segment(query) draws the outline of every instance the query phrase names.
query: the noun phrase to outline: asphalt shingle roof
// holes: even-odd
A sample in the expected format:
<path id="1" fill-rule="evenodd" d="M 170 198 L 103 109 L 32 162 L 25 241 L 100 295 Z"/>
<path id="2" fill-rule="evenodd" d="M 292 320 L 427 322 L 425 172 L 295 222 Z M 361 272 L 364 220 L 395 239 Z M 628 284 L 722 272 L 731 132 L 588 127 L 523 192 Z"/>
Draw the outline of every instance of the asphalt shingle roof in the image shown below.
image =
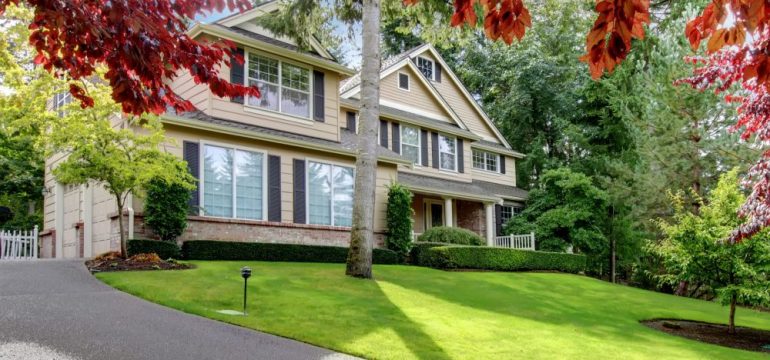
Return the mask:
<path id="1" fill-rule="evenodd" d="M 486 198 L 497 196 L 504 198 L 527 199 L 528 192 L 517 187 L 477 180 L 473 180 L 471 183 L 451 180 L 403 172 L 398 172 L 398 181 L 408 187 L 416 187 L 426 189 L 436 189 L 437 192 L 447 192 L 471 195 Z"/>
<path id="2" fill-rule="evenodd" d="M 424 44 L 420 44 L 401 53 L 397 55 L 392 56 L 386 59 L 381 62 L 381 72 L 389 68 L 404 59 L 409 57 L 410 53 Z M 359 71 L 357 74 L 347 79 L 340 84 L 340 92 L 341 94 L 359 85 L 361 80 Z"/>

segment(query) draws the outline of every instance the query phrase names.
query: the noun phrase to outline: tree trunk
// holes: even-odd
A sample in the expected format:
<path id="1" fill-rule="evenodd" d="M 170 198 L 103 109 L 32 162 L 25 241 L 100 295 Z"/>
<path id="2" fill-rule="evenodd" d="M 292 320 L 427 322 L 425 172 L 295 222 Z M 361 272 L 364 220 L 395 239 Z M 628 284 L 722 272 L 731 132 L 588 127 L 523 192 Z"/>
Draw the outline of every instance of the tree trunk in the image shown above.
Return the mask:
<path id="1" fill-rule="evenodd" d="M 116 202 L 118 210 L 119 236 L 120 234 L 120 248 L 121 256 L 125 258 L 127 257 L 126 239 L 126 235 L 124 232 L 123 215 L 123 211 L 124 205 L 120 195 L 116 195 Z"/>
<path id="2" fill-rule="evenodd" d="M 616 283 L 616 241 L 614 235 L 611 240 L 611 259 L 610 280 L 612 283 Z"/>
<path id="3" fill-rule="evenodd" d="M 731 298 L 730 309 L 729 322 L 728 331 L 731 335 L 736 333 L 735 324 L 735 315 L 736 311 L 737 295 L 733 294 Z"/>
<path id="4" fill-rule="evenodd" d="M 360 120 L 361 134 L 359 140 L 356 167 L 355 189 L 350 246 L 347 260 L 346 275 L 362 278 L 372 278 L 372 251 L 374 240 L 373 232 L 377 158 L 376 153 L 378 145 L 377 136 L 377 128 L 379 124 L 379 84 L 381 60 L 380 49 L 380 5 L 379 0 L 363 0 L 362 41 L 361 99 Z"/>

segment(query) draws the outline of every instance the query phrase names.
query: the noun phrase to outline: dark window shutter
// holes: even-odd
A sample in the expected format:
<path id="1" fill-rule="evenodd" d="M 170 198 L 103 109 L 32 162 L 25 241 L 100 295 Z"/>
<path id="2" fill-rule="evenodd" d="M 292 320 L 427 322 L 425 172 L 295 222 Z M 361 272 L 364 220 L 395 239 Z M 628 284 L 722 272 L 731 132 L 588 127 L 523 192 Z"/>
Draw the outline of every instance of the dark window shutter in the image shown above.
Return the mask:
<path id="1" fill-rule="evenodd" d="M 409 77 L 407 74 L 399 73 L 399 88 L 406 90 L 409 90 L 409 85 L 410 87 L 409 81 Z"/>
<path id="2" fill-rule="evenodd" d="M 400 126 L 398 123 L 394 123 L 391 125 L 392 129 L 392 150 L 397 153 L 400 154 Z"/>
<path id="3" fill-rule="evenodd" d="M 503 229 L 501 228 L 503 227 L 502 218 L 501 214 L 502 206 L 496 203 L 495 208 L 495 216 L 496 232 L 496 236 L 504 236 L 502 233 Z"/>
<path id="4" fill-rule="evenodd" d="M 281 222 L 281 160 L 280 156 L 274 155 L 269 155 L 268 160 L 268 221 Z"/>
<path id="5" fill-rule="evenodd" d="M 191 197 L 189 203 L 190 208 L 189 210 L 191 214 L 197 214 L 200 203 L 199 184 L 198 186 L 200 166 L 200 146 L 198 142 L 183 141 L 183 158 L 187 163 L 189 173 L 196 179 L 195 189 L 191 191 Z"/>
<path id="6" fill-rule="evenodd" d="M 293 211 L 294 223 L 298 223 L 302 224 L 306 223 L 306 186 L 305 184 L 306 180 L 305 175 L 305 161 L 301 159 L 294 159 L 293 164 L 293 180 L 294 184 L 293 199 Z"/>
<path id="7" fill-rule="evenodd" d="M 500 161 L 499 167 L 501 175 L 506 173 L 505 161 L 506 163 L 506 157 L 503 155 L 499 155 L 499 163 Z"/>
<path id="8" fill-rule="evenodd" d="M 457 150 L 456 155 L 457 153 L 458 172 L 460 173 L 464 173 L 464 152 L 463 139 L 458 138 L 457 141 Z"/>
<path id="9" fill-rule="evenodd" d="M 351 131 L 355 133 L 357 133 L 356 122 L 356 116 L 355 112 L 349 111 L 347 113 L 347 119 L 346 128 Z"/>
<path id="10" fill-rule="evenodd" d="M 244 63 L 240 63 L 236 60 L 235 56 L 231 56 L 230 82 L 234 84 L 238 84 L 245 85 L 244 68 Z M 231 97 L 231 102 L 243 104 L 245 99 L 241 96 Z M 235 52 L 242 57 L 244 56 L 244 49 L 238 47 Z"/>
<path id="11" fill-rule="evenodd" d="M 428 133 L 425 129 L 421 129 L 421 155 L 422 165 L 424 166 L 428 166 L 429 164 L 428 149 Z"/>
<path id="12" fill-rule="evenodd" d="M 380 120 L 380 145 L 387 148 L 388 146 L 388 132 L 387 121 L 383 120 Z"/>
<path id="13" fill-rule="evenodd" d="M 431 132 L 432 138 L 432 167 L 438 169 L 439 167 L 439 138 L 437 133 L 433 132 L 432 134 Z"/>
<path id="14" fill-rule="evenodd" d="M 313 71 L 313 108 L 314 120 L 324 122 L 325 120 L 324 110 L 325 106 L 324 87 L 324 81 L 325 73 L 318 71 Z"/>
<path id="15" fill-rule="evenodd" d="M 435 82 L 441 83 L 442 74 L 442 70 L 441 65 L 437 62 L 435 62 L 435 73 L 434 78 L 435 76 Z"/>

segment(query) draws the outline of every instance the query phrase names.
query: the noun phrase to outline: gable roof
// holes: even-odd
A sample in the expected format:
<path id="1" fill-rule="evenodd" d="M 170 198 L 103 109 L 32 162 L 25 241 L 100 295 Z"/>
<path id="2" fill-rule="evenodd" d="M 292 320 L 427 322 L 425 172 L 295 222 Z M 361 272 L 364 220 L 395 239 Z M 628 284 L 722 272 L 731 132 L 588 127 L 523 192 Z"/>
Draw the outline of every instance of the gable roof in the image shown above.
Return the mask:
<path id="1" fill-rule="evenodd" d="M 411 64 L 410 60 L 422 54 L 427 51 L 439 62 L 443 70 L 461 91 L 463 95 L 469 102 L 482 119 L 492 130 L 495 135 L 504 145 L 509 150 L 513 149 L 496 127 L 489 117 L 480 106 L 454 72 L 432 45 L 427 43 L 410 49 L 402 53 L 385 60 L 382 67 L 382 72 L 399 64 L 405 60 Z M 343 83 L 341 87 L 341 95 L 354 89 L 360 85 L 360 74 L 357 74 Z M 426 80 L 432 88 L 433 86 L 430 82 Z M 417 72 L 422 75 L 419 71 Z"/>
<path id="2" fill-rule="evenodd" d="M 464 122 L 458 116 L 448 103 L 438 92 L 428 79 L 424 76 L 410 59 L 409 53 L 405 52 L 382 62 L 380 73 L 380 79 L 382 79 L 406 66 L 414 72 L 419 80 L 427 89 L 430 94 L 438 101 L 441 106 L 447 113 L 454 122 L 464 130 L 468 129 Z M 360 92 L 360 87 L 361 81 L 360 72 L 343 83 L 342 82 L 340 93 L 342 98 L 348 98 Z"/>

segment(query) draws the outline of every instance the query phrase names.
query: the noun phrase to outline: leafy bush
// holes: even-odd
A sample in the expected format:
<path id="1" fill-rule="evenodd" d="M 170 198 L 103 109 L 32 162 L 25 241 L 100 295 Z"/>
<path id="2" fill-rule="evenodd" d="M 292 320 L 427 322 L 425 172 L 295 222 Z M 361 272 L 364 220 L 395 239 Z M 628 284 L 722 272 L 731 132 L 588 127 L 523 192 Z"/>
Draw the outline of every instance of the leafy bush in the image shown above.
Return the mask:
<path id="1" fill-rule="evenodd" d="M 397 183 L 393 183 L 389 188 L 386 216 L 387 227 L 386 246 L 390 249 L 405 257 L 408 254 L 413 242 L 412 227 L 413 223 L 412 194 L 407 188 Z"/>
<path id="2" fill-rule="evenodd" d="M 348 252 L 348 247 L 289 244 L 263 243 L 253 243 L 218 241 L 199 240 L 184 242 L 182 248 L 183 258 L 191 260 L 248 260 L 271 261 L 306 262 L 339 263 L 346 263 Z M 373 249 L 373 262 L 377 264 L 394 264 L 401 263 L 402 258 L 396 252 L 386 249 Z"/>
<path id="3" fill-rule="evenodd" d="M 582 255 L 562 253 L 528 251 L 513 249 L 486 247 L 462 246 L 450 246 L 448 247 L 435 247 L 428 249 L 425 259 L 428 266 L 445 269 L 461 268 L 510 271 L 531 270 L 552 270 L 571 273 L 576 273 L 586 270 L 586 257 Z"/>
<path id="4" fill-rule="evenodd" d="M 482 245 L 486 242 L 480 236 L 470 230 L 454 227 L 433 227 L 419 236 L 418 241 L 423 242 L 444 243 L 460 245 Z"/>
<path id="5" fill-rule="evenodd" d="M 171 258 L 178 259 L 180 256 L 180 250 L 176 243 L 164 241 L 132 239 L 128 241 L 127 246 L 128 258 L 137 254 L 142 254 L 155 253 L 162 259 L 167 259 Z"/>
<path id="6" fill-rule="evenodd" d="M 149 227 L 163 240 L 172 241 L 182 234 L 187 225 L 187 217 L 189 209 L 189 202 L 191 195 L 190 190 L 181 184 L 175 183 L 171 183 L 159 178 L 155 178 L 148 183 L 145 187 L 147 195 L 144 208 L 144 222 Z"/>
<path id="7" fill-rule="evenodd" d="M 451 246 L 453 245 L 448 243 L 432 242 L 414 242 L 410 252 L 410 263 L 421 266 L 428 266 L 428 262 L 427 258 L 428 254 L 427 250 L 435 247 L 446 246 Z"/>

